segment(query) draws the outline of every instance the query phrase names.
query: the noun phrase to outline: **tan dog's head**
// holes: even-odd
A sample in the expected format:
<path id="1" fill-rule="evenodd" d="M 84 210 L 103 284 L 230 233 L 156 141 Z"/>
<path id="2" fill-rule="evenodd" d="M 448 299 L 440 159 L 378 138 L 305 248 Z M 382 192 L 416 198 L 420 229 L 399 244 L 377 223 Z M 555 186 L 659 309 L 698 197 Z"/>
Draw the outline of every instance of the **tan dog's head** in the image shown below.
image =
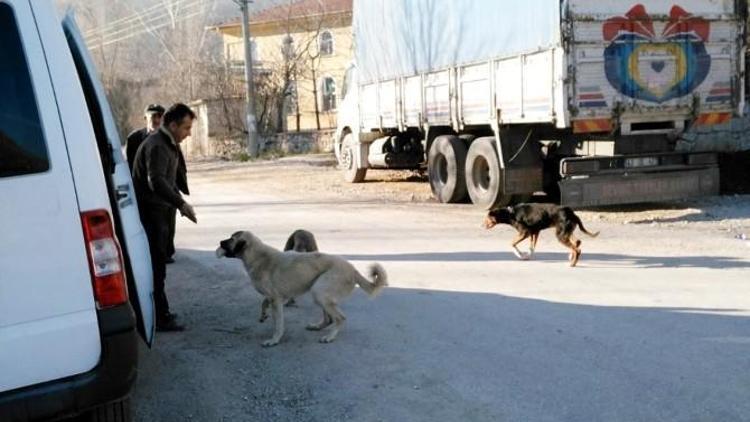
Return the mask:
<path id="1" fill-rule="evenodd" d="M 255 242 L 255 238 L 250 232 L 244 231 L 238 231 L 233 234 L 227 239 L 220 241 L 219 247 L 216 250 L 216 254 L 218 258 L 224 257 L 233 258 L 238 258 L 247 248 L 252 246 Z"/>

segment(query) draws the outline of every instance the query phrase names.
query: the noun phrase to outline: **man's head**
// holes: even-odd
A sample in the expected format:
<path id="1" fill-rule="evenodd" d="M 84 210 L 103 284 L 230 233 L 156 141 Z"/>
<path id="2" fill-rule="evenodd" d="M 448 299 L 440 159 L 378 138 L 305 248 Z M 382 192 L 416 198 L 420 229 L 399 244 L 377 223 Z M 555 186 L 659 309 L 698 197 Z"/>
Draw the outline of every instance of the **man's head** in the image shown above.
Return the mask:
<path id="1" fill-rule="evenodd" d="M 162 125 L 171 133 L 174 138 L 175 142 L 180 143 L 187 137 L 191 135 L 192 124 L 197 115 L 186 105 L 181 103 L 176 103 L 169 108 L 164 115 Z"/>
<path id="2" fill-rule="evenodd" d="M 144 114 L 144 116 L 146 123 L 146 127 L 149 132 L 153 132 L 160 127 L 162 120 L 165 110 L 161 105 L 155 104 L 151 104 L 146 107 Z"/>

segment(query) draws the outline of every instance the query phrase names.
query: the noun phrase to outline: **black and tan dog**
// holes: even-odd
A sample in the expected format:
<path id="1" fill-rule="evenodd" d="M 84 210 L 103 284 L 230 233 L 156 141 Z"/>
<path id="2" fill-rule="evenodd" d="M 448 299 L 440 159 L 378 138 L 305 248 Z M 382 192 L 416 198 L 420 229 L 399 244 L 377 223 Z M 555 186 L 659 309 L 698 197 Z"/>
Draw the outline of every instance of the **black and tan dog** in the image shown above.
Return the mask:
<path id="1" fill-rule="evenodd" d="M 283 251 L 308 252 L 317 252 L 319 251 L 315 237 L 310 231 L 299 229 L 293 232 L 289 237 L 284 247 Z"/>
<path id="2" fill-rule="evenodd" d="M 518 235 L 511 244 L 517 257 L 524 260 L 532 259 L 540 232 L 546 228 L 555 227 L 557 239 L 565 246 L 570 249 L 570 266 L 576 266 L 581 254 L 581 241 L 572 235 L 576 228 L 580 228 L 582 232 L 592 237 L 598 236 L 599 232 L 591 233 L 585 229 L 580 219 L 571 208 L 550 204 L 526 203 L 490 211 L 484 219 L 484 227 L 489 230 L 498 224 L 509 224 L 517 230 Z M 521 242 L 530 237 L 530 248 L 528 254 L 520 251 L 517 246 Z"/>

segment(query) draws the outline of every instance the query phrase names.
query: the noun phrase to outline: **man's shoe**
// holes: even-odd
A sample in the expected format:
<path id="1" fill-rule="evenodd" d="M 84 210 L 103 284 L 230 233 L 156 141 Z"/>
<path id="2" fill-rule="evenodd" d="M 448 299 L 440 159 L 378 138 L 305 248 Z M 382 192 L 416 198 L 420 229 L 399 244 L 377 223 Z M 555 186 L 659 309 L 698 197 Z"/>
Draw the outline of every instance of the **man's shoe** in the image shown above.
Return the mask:
<path id="1" fill-rule="evenodd" d="M 165 264 L 171 264 L 175 262 L 175 261 L 173 257 L 168 257 L 165 262 L 167 263 Z"/>
<path id="2" fill-rule="evenodd" d="M 157 322 L 156 327 L 156 331 L 161 332 L 179 332 L 184 331 L 185 327 L 179 324 L 173 319 Z"/>

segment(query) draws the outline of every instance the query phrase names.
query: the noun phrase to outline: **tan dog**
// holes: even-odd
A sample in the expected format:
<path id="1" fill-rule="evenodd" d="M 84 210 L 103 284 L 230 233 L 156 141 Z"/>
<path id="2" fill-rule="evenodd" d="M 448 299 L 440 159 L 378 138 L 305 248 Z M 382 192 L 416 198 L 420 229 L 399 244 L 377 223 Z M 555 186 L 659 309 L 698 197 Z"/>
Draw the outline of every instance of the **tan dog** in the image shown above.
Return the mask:
<path id="1" fill-rule="evenodd" d="M 340 257 L 315 252 L 311 253 L 282 252 L 265 244 L 248 231 L 241 231 L 222 241 L 216 251 L 218 257 L 238 258 L 242 261 L 254 287 L 269 301 L 275 325 L 275 330 L 272 338 L 262 343 L 266 347 L 277 345 L 284 334 L 283 304 L 289 299 L 310 291 L 316 304 L 320 306 L 324 315 L 320 322 L 308 325 L 306 329 L 316 331 L 321 330 L 333 324 L 333 329 L 319 340 L 324 343 L 333 342 L 343 325 L 345 317 L 337 305 L 344 299 L 349 296 L 357 284 L 371 296 L 377 295 L 387 284 L 387 276 L 385 270 L 378 264 L 373 264 L 370 269 L 371 281 L 364 277 L 347 261 Z"/>

